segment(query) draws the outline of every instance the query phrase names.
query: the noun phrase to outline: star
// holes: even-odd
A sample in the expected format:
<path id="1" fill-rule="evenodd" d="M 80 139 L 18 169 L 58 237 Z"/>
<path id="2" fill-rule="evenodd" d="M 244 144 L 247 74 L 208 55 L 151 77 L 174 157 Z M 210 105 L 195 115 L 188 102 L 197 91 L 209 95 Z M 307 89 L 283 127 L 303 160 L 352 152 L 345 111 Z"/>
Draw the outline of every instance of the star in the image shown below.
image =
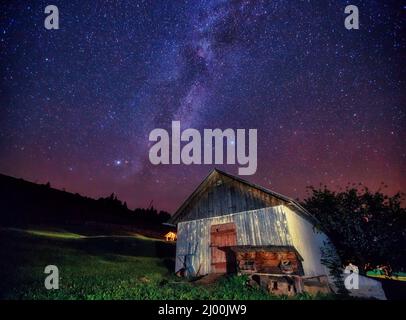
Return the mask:
<path id="1" fill-rule="evenodd" d="M 43 23 L 45 6 L 41 3 L 24 4 L 1 2 L 2 19 L 0 25 L 0 108 L 0 173 L 51 184 L 56 187 L 96 198 L 116 192 L 133 208 L 144 205 L 152 193 L 158 195 L 154 201 L 163 209 L 173 212 L 181 202 L 208 173 L 211 167 L 202 165 L 153 166 L 149 161 L 149 133 L 156 128 L 169 129 L 172 121 L 180 121 L 185 128 L 206 129 L 258 129 L 258 169 L 255 175 L 244 178 L 254 183 L 272 184 L 274 190 L 295 198 L 306 196 L 306 185 L 322 183 L 332 187 L 349 182 L 362 182 L 373 190 L 382 180 L 389 185 L 388 192 L 405 191 L 404 166 L 405 117 L 403 61 L 400 4 L 359 3 L 358 7 L 363 18 L 359 30 L 349 31 L 344 28 L 343 4 L 339 1 L 313 2 L 201 0 L 162 4 L 157 2 L 123 0 L 96 8 L 89 2 L 66 1 L 59 8 L 61 18 L 59 30 L 45 30 Z M 221 169 L 237 174 L 237 166 L 225 165 Z"/>

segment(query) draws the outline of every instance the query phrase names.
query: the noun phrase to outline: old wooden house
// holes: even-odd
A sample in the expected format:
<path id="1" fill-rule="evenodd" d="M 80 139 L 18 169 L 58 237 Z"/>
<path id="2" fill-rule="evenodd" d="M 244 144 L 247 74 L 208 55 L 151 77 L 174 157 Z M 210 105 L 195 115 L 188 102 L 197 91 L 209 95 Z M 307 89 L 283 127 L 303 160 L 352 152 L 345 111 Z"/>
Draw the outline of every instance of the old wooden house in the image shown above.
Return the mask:
<path id="1" fill-rule="evenodd" d="M 179 208 L 171 218 L 171 223 L 177 226 L 176 261 L 176 271 L 182 271 L 185 275 L 197 276 L 212 273 L 240 272 L 275 275 L 279 274 L 283 275 L 290 274 L 309 278 L 322 276 L 328 279 L 329 271 L 322 263 L 322 248 L 327 245 L 328 239 L 326 235 L 315 227 L 317 223 L 316 219 L 297 202 L 292 199 L 219 170 L 214 169 Z"/>

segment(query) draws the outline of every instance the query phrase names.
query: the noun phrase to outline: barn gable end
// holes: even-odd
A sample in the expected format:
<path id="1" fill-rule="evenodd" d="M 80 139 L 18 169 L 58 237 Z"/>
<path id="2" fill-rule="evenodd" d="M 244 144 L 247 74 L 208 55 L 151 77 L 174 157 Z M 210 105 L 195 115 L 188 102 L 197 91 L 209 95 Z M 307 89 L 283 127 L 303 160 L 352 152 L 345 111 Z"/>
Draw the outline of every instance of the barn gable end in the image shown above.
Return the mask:
<path id="1" fill-rule="evenodd" d="M 304 215 L 308 218 L 313 219 L 309 213 L 296 202 L 289 198 L 254 184 L 252 184 L 244 180 L 216 169 L 214 169 L 181 206 L 172 217 L 170 222 L 176 224 L 180 222 L 221 216 L 238 212 L 242 212 L 281 205 L 285 205 Z"/>
<path id="2" fill-rule="evenodd" d="M 330 271 L 322 263 L 322 249 L 328 241 L 328 237 L 315 226 L 318 221 L 298 203 L 287 197 L 246 181 L 240 178 L 215 169 L 207 177 L 186 200 L 171 218 L 171 223 L 177 225 L 176 259 L 175 272 L 185 275 L 198 276 L 213 273 L 232 273 L 241 269 L 240 261 L 237 265 L 234 257 L 228 249 L 236 247 L 243 249 L 249 248 L 261 252 L 265 245 L 272 252 L 261 256 L 271 256 L 275 259 L 281 259 L 280 248 L 289 247 L 290 252 L 295 252 L 300 259 L 300 273 L 307 277 L 328 276 Z M 278 274 L 280 267 L 275 265 L 278 261 L 272 261 L 272 274 Z M 270 270 L 269 265 L 262 270 Z M 253 267 L 257 271 L 257 266 L 254 262 Z"/>

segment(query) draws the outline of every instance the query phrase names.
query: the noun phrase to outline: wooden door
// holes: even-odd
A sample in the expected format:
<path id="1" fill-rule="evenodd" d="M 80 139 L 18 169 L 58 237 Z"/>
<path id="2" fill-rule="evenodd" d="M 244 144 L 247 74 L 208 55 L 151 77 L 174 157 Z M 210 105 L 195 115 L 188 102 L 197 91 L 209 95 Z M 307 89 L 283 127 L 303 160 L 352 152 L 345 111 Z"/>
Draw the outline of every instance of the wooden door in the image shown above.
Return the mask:
<path id="1" fill-rule="evenodd" d="M 211 226 L 211 265 L 211 273 L 226 273 L 230 269 L 230 265 L 231 261 L 227 261 L 227 247 L 233 246 L 237 245 L 236 228 L 234 223 L 227 223 L 223 224 L 219 224 Z"/>

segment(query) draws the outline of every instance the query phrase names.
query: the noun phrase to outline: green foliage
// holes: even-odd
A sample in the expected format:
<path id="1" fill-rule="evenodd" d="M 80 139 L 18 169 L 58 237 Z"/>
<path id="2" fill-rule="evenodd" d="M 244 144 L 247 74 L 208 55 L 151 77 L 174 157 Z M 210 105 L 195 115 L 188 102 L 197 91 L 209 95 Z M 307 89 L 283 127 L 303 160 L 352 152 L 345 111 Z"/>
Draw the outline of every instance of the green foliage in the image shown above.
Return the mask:
<path id="1" fill-rule="evenodd" d="M 332 240 L 343 262 L 351 261 L 359 265 L 369 263 L 373 265 L 384 264 L 389 264 L 395 269 L 405 269 L 406 245 L 406 209 L 402 207 L 402 194 L 398 193 L 391 197 L 384 194 L 380 191 L 374 192 L 360 186 L 350 186 L 343 191 L 335 192 L 324 187 L 316 188 L 310 187 L 310 195 L 302 204 L 317 217 L 321 224 L 321 228 L 326 231 Z"/>
<path id="2" fill-rule="evenodd" d="M 346 296 L 349 294 L 344 285 L 343 269 L 340 258 L 337 254 L 336 249 L 331 241 L 327 240 L 324 245 L 321 249 L 321 263 L 329 268 L 330 275 L 333 277 L 335 286 L 338 294 Z"/>
<path id="3" fill-rule="evenodd" d="M 287 299 L 287 297 L 278 297 L 271 295 L 259 288 L 254 288 L 248 285 L 248 278 L 244 276 L 234 276 L 223 279 L 217 283 L 210 285 L 201 285 L 178 278 L 173 275 L 173 265 L 166 264 L 169 257 L 164 254 L 159 255 L 157 248 L 166 243 L 146 238 L 117 238 L 113 237 L 101 238 L 74 238 L 52 237 L 13 230 L 0 230 L 0 260 L 2 264 L 0 271 L 0 299 L 47 299 L 67 300 L 144 299 L 173 299 L 186 300 L 190 299 L 207 300 L 212 299 L 233 300 L 264 299 L 268 300 L 277 299 Z M 44 267 L 50 264 L 58 265 L 60 275 L 60 288 L 56 290 L 46 290 L 44 286 Z M 311 299 L 315 297 L 300 294 L 299 299 Z M 167 253 L 172 255 L 171 250 Z"/>
<path id="4" fill-rule="evenodd" d="M 220 281 L 215 285 L 211 298 L 214 299 L 220 299 L 243 300 L 267 300 L 279 298 L 271 295 L 262 289 L 258 288 L 254 288 L 248 285 L 248 276 L 230 276 L 232 277 L 225 278 Z"/>

